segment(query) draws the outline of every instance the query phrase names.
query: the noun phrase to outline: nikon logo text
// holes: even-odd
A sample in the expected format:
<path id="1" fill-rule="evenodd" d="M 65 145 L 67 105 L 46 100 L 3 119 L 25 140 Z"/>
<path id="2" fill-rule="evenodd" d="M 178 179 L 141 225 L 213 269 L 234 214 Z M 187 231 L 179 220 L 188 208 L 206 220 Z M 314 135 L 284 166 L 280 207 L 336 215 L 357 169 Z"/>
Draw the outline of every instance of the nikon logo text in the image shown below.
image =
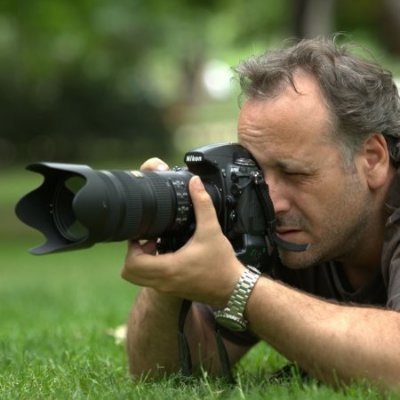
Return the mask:
<path id="1" fill-rule="evenodd" d="M 186 162 L 202 162 L 203 160 L 203 156 L 201 155 L 187 155 L 185 161 Z"/>

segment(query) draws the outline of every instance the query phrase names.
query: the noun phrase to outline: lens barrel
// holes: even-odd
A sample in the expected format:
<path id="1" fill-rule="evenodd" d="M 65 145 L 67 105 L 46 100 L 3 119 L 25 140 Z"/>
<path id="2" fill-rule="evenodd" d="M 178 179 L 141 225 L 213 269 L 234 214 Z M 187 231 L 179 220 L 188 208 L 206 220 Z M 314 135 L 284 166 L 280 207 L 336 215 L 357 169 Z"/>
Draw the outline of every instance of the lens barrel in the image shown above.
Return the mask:
<path id="1" fill-rule="evenodd" d="M 195 221 L 187 187 L 192 174 L 185 169 L 177 171 L 144 172 L 136 171 L 108 171 L 94 170 L 84 165 L 49 163 L 31 164 L 28 169 L 41 173 L 45 178 L 42 185 L 22 198 L 16 206 L 16 213 L 20 220 L 42 232 L 48 240 L 44 244 L 30 251 L 35 254 L 40 254 L 89 247 L 98 242 L 132 239 L 149 239 L 184 231 Z"/>
<path id="2" fill-rule="evenodd" d="M 161 172 L 115 171 L 98 171 L 99 177 L 103 183 L 103 196 L 99 198 L 93 198 L 92 192 L 89 185 L 85 186 L 77 194 L 73 201 L 73 210 L 78 220 L 89 229 L 97 224 L 99 215 L 96 210 L 101 206 L 105 210 L 102 228 L 104 234 L 103 241 L 115 241 L 127 239 L 151 239 L 181 229 L 192 220 L 192 214 L 187 187 L 188 182 L 192 174 L 186 171 L 175 172 L 171 171 Z M 92 206 L 97 202 L 97 207 Z"/>

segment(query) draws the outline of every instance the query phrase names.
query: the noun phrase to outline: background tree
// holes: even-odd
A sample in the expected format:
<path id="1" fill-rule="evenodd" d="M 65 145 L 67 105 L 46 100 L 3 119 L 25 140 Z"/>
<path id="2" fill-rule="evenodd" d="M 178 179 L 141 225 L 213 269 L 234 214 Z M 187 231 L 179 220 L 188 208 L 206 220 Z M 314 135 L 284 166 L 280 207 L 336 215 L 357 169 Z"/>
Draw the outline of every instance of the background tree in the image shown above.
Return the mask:
<path id="1" fill-rule="evenodd" d="M 177 128 L 197 113 L 204 119 L 216 113 L 225 114 L 217 107 L 224 99 L 212 100 L 204 89 L 203 73 L 210 60 L 219 60 L 231 66 L 250 54 L 261 51 L 286 37 L 304 37 L 330 33 L 337 30 L 356 32 L 379 44 L 386 43 L 389 50 L 397 51 L 397 35 L 393 34 L 400 25 L 396 21 L 396 1 L 361 0 L 350 2 L 343 0 L 253 0 L 249 3 L 241 0 L 110 0 L 3 0 L 0 6 L 0 165 L 43 159 L 62 161 L 140 158 L 149 153 L 166 156 L 174 150 L 172 137 Z M 226 102 L 237 103 L 231 97 Z M 204 111 L 204 104 L 212 105 Z"/>

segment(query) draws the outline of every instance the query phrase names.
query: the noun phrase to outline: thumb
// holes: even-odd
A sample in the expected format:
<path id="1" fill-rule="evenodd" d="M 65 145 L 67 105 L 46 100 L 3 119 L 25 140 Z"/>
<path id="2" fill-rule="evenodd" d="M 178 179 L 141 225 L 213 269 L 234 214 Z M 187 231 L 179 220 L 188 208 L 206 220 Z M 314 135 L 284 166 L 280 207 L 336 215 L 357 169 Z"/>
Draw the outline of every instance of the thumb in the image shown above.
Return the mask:
<path id="1" fill-rule="evenodd" d="M 214 205 L 210 196 L 206 190 L 199 176 L 195 176 L 190 179 L 189 185 L 189 189 L 194 209 L 196 220 L 196 228 L 197 234 L 205 229 L 209 230 L 211 228 L 221 230 L 217 217 L 216 211 Z"/>

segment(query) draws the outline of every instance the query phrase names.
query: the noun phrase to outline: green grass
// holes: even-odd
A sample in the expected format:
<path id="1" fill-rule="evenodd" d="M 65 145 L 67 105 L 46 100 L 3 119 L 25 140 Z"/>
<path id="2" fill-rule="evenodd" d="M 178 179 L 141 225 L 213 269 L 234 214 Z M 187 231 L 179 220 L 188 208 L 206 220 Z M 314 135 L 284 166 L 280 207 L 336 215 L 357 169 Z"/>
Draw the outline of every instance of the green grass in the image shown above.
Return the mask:
<path id="1" fill-rule="evenodd" d="M 32 256 L 26 250 L 42 242 L 40 236 L 17 222 L 13 214 L 14 204 L 20 195 L 38 185 L 21 168 L 21 172 L 15 171 L 1 175 L 0 209 L 2 218 L 0 240 L 0 399 L 223 399 L 383 399 L 376 390 L 360 385 L 354 385 L 340 392 L 312 381 L 302 382 L 295 373 L 288 381 L 270 383 L 267 379 L 273 371 L 285 364 L 285 360 L 265 344 L 259 345 L 245 357 L 236 370 L 237 385 L 230 386 L 221 381 L 210 379 L 206 375 L 189 382 L 174 376 L 156 383 L 144 380 L 132 381 L 128 374 L 126 357 L 123 345 L 119 344 L 107 333 L 109 329 L 124 323 L 137 290 L 134 286 L 123 281 L 119 276 L 125 252 L 125 243 L 101 244 L 91 249 L 45 256 Z M 394 395 L 384 397 L 394 399 Z"/>

